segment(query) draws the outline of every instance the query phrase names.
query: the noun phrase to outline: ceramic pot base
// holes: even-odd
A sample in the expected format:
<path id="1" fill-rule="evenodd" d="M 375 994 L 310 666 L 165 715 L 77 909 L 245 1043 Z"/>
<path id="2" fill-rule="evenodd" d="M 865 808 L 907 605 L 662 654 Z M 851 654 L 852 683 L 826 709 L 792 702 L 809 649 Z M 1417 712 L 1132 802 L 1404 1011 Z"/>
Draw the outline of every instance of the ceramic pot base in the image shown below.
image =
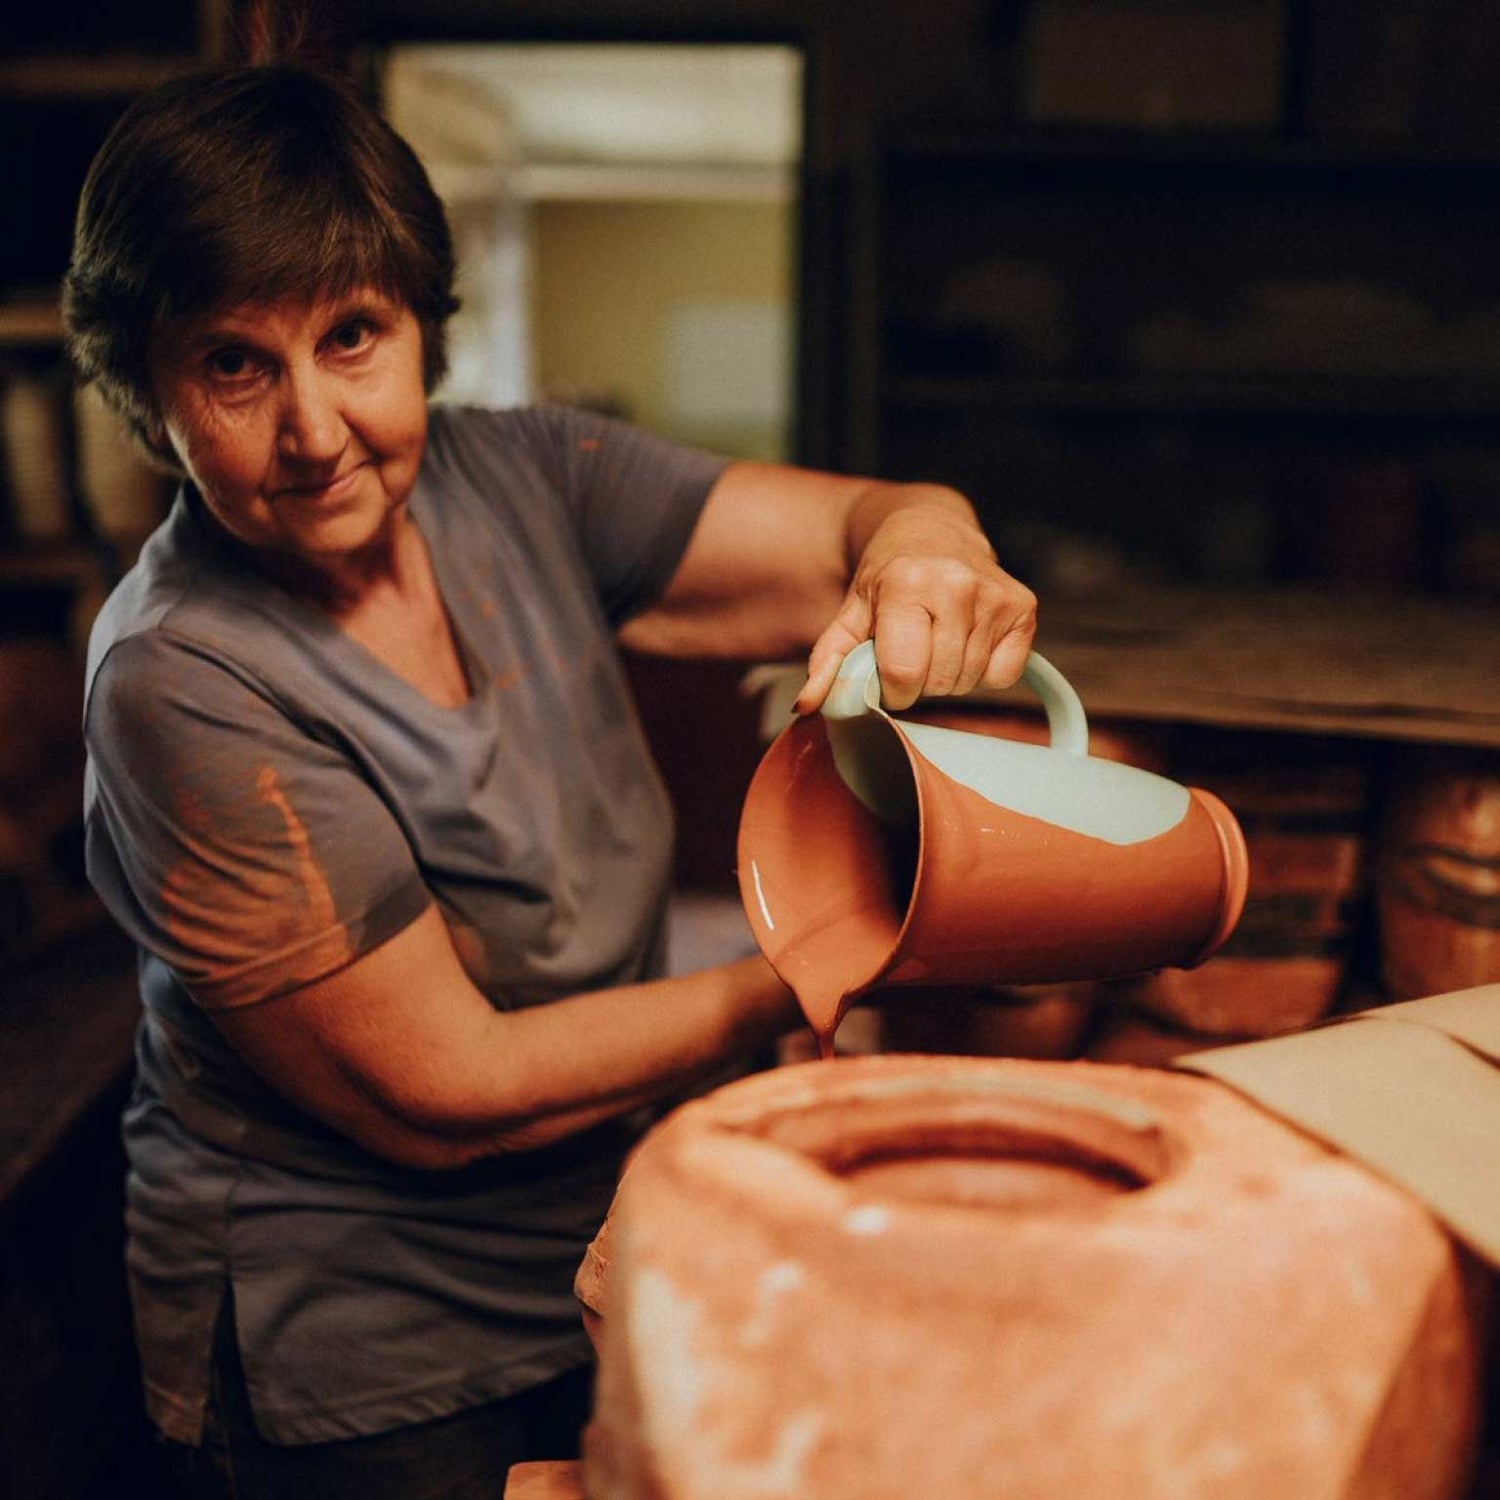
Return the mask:
<path id="1" fill-rule="evenodd" d="M 1462 1263 L 1447 1236 L 1417 1202 L 1209 1080 L 1122 1066 L 886 1056 L 781 1069 L 735 1083 L 674 1113 L 636 1152 L 617 1201 L 606 1260 L 598 1401 L 586 1443 L 585 1484 L 591 1500 L 910 1500 L 913 1495 L 1032 1500 L 1213 1496 L 1217 1500 L 1448 1500 L 1461 1494 L 1476 1443 L 1479 1348 Z"/>

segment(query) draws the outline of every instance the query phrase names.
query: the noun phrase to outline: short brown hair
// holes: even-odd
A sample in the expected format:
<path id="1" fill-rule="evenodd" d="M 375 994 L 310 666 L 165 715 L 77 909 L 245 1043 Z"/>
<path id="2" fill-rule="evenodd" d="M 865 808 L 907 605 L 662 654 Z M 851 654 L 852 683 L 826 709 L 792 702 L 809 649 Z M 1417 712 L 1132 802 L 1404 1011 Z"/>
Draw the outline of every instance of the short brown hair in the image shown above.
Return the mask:
<path id="1" fill-rule="evenodd" d="M 168 319 L 199 315 L 225 304 L 340 295 L 368 286 L 408 305 L 422 327 L 425 385 L 430 393 L 446 369 L 445 323 L 455 309 L 453 243 L 441 204 L 413 151 L 382 117 L 342 81 L 300 65 L 276 64 L 196 73 L 168 82 L 135 102 L 118 121 L 93 162 L 82 193 L 62 300 L 69 350 L 76 366 L 147 445 L 158 420 L 147 363 L 149 341 Z"/>

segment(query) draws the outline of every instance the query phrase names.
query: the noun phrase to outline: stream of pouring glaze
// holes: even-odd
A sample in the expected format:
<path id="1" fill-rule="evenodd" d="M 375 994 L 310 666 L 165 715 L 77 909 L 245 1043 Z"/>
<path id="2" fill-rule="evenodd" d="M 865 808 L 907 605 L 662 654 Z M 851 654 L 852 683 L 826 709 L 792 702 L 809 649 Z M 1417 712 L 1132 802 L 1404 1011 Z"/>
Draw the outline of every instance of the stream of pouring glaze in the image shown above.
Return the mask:
<path id="1" fill-rule="evenodd" d="M 1201 962 L 1230 935 L 1243 906 L 1249 870 L 1243 837 L 1231 812 L 1214 796 L 1131 766 L 1088 756 L 1088 724 L 1076 694 L 1052 666 L 1033 653 L 1025 677 L 1046 707 L 1052 743 L 1038 745 L 892 718 L 880 708 L 872 642 L 851 651 L 821 713 L 797 720 L 769 747 L 747 793 L 739 834 L 739 883 L 747 917 L 761 949 L 794 993 L 825 1058 L 832 1055 L 834 1034 L 849 1005 L 878 985 L 1028 984 L 1112 977 Z"/>

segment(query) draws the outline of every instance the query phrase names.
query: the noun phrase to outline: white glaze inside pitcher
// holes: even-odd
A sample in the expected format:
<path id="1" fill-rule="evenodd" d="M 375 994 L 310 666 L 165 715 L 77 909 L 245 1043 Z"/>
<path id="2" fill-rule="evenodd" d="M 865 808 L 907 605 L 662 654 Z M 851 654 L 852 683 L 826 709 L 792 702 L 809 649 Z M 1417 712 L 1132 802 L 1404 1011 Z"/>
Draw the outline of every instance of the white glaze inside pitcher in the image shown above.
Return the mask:
<path id="1" fill-rule="evenodd" d="M 1188 788 L 1144 770 L 1053 745 L 1039 746 L 951 728 L 894 720 L 880 706 L 873 643 L 866 641 L 847 657 L 824 711 L 836 765 L 847 786 L 883 821 L 895 827 L 908 826 L 916 816 L 916 798 L 906 757 L 888 736 L 899 733 L 936 769 L 997 805 L 1074 832 L 1122 846 L 1142 842 L 1174 828 L 1189 811 Z M 1086 740 L 1086 720 L 1070 688 L 1071 702 L 1064 716 L 1069 741 Z M 1029 671 L 1028 680 L 1067 684 L 1033 653 L 1032 662 L 1047 668 L 1048 677 Z M 1056 739 L 1059 718 L 1047 704 Z"/>

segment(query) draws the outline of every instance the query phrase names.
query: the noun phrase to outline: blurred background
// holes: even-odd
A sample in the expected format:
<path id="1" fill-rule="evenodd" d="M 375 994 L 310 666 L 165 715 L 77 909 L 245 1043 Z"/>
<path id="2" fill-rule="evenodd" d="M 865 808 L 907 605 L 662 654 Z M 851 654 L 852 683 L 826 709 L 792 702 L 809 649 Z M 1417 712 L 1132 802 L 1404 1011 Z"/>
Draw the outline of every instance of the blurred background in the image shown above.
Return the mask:
<path id="1" fill-rule="evenodd" d="M 1102 998 L 1092 992 L 906 1006 L 890 1038 L 908 1048 L 1163 1057 L 1192 1037 L 1256 1034 L 1374 999 L 1426 992 L 1500 965 L 1500 772 L 1500 10 L 1459 0 L 942 0 L 311 0 L 309 47 L 372 90 L 427 163 L 456 228 L 463 300 L 444 400 L 578 402 L 727 454 L 956 484 L 974 499 L 1003 561 L 1043 596 L 1043 645 L 1076 680 L 1115 754 L 1221 790 L 1246 825 L 1259 875 L 1241 939 L 1199 978 Z M 0 1340 L 25 1356 L 0 1358 L 0 1493 L 79 1496 L 148 1468 L 134 1414 L 129 1336 L 119 1291 L 117 1118 L 134 1018 L 129 956 L 106 927 L 81 875 L 79 700 L 87 626 L 171 497 L 63 366 L 56 297 L 89 158 L 128 100 L 164 76 L 234 55 L 244 18 L 237 0 L 139 0 L 131 6 L 10 6 L 0 25 L 0 1023 Z M 735 943 L 734 831 L 743 790 L 778 714 L 741 690 L 739 665 L 631 663 L 680 819 L 685 952 L 707 961 Z"/>

